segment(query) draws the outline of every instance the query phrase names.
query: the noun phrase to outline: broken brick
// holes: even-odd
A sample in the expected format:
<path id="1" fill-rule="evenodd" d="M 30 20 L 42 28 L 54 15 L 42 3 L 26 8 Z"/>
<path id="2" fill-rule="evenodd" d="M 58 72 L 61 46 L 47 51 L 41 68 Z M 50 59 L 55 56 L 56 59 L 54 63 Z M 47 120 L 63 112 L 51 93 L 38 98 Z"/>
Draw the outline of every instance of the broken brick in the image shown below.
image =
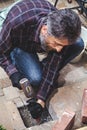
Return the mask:
<path id="1" fill-rule="evenodd" d="M 87 125 L 87 89 L 84 89 L 82 100 L 82 112 L 81 110 L 82 123 L 86 123 Z"/>
<path id="2" fill-rule="evenodd" d="M 53 127 L 52 130 L 71 130 L 74 124 L 75 116 L 75 112 L 69 111 L 70 110 L 66 111 L 65 111 L 62 116 L 56 123 Z"/>

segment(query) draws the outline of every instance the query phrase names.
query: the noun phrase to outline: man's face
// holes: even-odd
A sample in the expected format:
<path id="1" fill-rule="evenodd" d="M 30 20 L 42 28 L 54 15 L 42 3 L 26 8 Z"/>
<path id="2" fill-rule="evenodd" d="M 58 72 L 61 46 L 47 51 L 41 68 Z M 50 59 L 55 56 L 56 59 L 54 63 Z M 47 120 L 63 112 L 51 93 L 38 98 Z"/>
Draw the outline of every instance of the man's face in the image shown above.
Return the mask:
<path id="1" fill-rule="evenodd" d="M 58 52 L 60 52 L 63 48 L 65 46 L 69 45 L 68 41 L 69 40 L 65 38 L 61 39 L 55 38 L 55 37 L 48 34 L 47 33 L 46 28 L 44 32 L 43 29 L 41 34 L 40 32 L 40 39 L 43 49 L 47 51 L 56 50 Z"/>

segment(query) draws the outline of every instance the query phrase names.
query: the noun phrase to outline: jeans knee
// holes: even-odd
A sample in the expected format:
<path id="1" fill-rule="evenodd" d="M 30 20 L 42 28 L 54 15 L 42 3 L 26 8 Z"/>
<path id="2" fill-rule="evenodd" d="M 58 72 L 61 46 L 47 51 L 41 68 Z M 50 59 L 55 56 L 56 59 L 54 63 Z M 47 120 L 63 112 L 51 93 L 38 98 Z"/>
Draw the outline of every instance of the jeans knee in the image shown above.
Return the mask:
<path id="1" fill-rule="evenodd" d="M 36 86 L 34 87 L 38 87 L 40 85 L 42 77 L 42 75 L 38 74 L 40 75 L 33 75 L 32 79 L 30 81 L 31 85 Z"/>
<path id="2" fill-rule="evenodd" d="M 24 51 L 19 48 L 14 48 L 13 52 L 15 56 L 20 55 L 22 54 L 20 53 L 24 53 L 22 52 Z"/>
<path id="3" fill-rule="evenodd" d="M 78 38 L 76 42 L 76 44 L 78 48 L 79 51 L 82 51 L 84 48 L 84 42 L 82 38 Z"/>
<path id="4" fill-rule="evenodd" d="M 11 51 L 10 55 L 12 59 L 21 55 L 22 51 L 20 48 L 14 48 L 12 52 Z"/>
<path id="5" fill-rule="evenodd" d="M 15 65 L 16 63 L 17 58 L 19 60 L 22 55 L 22 50 L 19 48 L 14 48 L 12 52 L 10 54 L 11 59 L 13 64 Z"/>

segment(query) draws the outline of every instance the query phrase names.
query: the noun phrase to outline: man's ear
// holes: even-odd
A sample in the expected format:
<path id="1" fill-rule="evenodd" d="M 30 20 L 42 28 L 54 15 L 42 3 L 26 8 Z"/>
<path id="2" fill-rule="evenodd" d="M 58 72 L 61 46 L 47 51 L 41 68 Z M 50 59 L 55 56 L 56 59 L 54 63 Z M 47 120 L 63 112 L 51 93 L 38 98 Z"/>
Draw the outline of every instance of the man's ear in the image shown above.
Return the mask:
<path id="1" fill-rule="evenodd" d="M 41 29 L 41 33 L 44 35 L 48 34 L 47 33 L 47 25 L 43 25 Z"/>

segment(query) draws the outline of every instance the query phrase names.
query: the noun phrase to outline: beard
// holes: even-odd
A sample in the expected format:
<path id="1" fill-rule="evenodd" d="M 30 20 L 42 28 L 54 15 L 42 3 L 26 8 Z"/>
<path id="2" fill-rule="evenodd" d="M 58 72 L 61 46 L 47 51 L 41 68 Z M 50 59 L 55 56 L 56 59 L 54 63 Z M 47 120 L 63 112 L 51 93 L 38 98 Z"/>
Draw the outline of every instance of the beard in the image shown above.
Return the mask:
<path id="1" fill-rule="evenodd" d="M 47 44 L 45 40 L 44 34 L 43 36 L 40 32 L 40 36 L 39 36 L 41 44 L 42 49 L 48 52 L 50 51 L 50 48 Z"/>

